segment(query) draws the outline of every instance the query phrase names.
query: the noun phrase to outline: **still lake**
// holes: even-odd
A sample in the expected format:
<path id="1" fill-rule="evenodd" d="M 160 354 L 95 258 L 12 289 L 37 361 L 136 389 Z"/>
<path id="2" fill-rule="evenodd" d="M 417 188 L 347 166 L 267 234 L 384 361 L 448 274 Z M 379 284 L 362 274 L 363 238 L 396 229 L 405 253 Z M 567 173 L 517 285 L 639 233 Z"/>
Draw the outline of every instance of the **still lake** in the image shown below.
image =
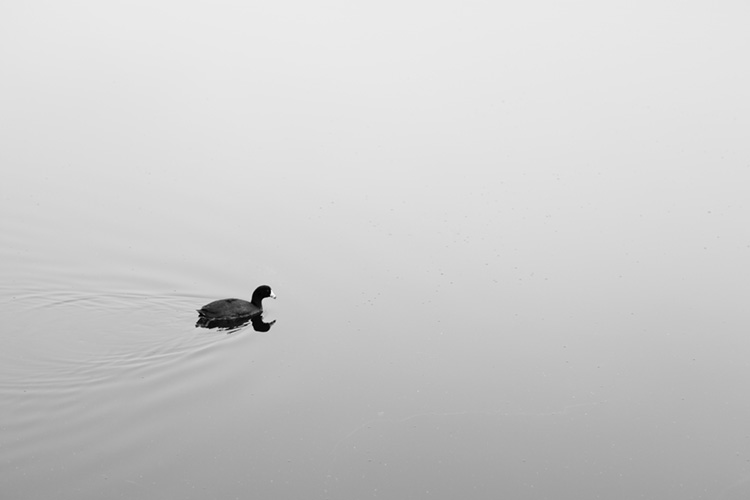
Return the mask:
<path id="1" fill-rule="evenodd" d="M 750 335 L 750 141 L 750 78 L 745 6 L 667 8 L 636 2 L 628 12 L 609 12 L 596 5 L 518 7 L 402 4 L 368 8 L 333 2 L 313 7 L 287 1 L 263 8 L 227 2 L 204 4 L 136 3 L 118 6 L 83 4 L 4 7 L 0 44 L 0 165 L 0 496 L 4 499 L 456 498 L 559 499 L 744 499 L 750 496 Z M 197 309 L 214 299 L 249 296 L 260 284 L 270 284 L 278 298 L 264 301 L 268 332 L 196 328 Z"/>

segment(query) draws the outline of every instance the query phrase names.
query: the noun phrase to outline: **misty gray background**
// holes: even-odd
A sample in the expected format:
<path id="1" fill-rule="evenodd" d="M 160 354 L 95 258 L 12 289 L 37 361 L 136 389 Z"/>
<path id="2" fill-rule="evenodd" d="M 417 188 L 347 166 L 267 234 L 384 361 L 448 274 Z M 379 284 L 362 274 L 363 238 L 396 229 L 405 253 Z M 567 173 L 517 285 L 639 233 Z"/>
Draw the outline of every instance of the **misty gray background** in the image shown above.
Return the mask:
<path id="1" fill-rule="evenodd" d="M 163 498 L 279 498 L 746 499 L 750 493 L 749 319 L 750 241 L 748 196 L 750 180 L 750 8 L 746 2 L 62 2 L 3 2 L 0 15 L 0 494 L 7 499 Z M 271 284 L 279 300 L 266 302 L 266 318 L 278 321 L 267 334 L 195 329 L 196 308 L 219 297 L 249 297 L 256 285 Z"/>

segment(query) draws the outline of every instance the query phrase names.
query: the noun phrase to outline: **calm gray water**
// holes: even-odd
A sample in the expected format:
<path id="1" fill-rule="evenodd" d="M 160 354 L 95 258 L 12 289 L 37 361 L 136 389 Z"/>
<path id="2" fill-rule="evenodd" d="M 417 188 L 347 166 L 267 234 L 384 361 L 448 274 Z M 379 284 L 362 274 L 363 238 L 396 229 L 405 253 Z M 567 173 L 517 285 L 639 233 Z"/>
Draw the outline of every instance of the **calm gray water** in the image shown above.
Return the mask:
<path id="1" fill-rule="evenodd" d="M 164 499 L 293 498 L 316 499 L 747 499 L 750 495 L 750 357 L 750 228 L 750 96 L 748 5 L 742 2 L 534 3 L 522 8 L 490 3 L 333 3 L 20 2 L 0 8 L 0 495 L 4 499 Z M 279 299 L 265 301 L 269 332 L 196 329 L 196 308 L 221 297 L 248 297 L 259 284 L 271 284 Z"/>

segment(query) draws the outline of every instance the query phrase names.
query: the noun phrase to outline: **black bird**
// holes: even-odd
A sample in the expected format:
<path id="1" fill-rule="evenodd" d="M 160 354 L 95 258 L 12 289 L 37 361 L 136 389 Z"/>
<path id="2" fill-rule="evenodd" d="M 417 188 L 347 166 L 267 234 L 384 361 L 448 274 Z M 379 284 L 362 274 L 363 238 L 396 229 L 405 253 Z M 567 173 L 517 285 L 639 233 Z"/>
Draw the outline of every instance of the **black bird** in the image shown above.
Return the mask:
<path id="1" fill-rule="evenodd" d="M 250 301 L 234 298 L 223 299 L 214 301 L 204 306 L 198 310 L 199 318 L 199 322 L 210 322 L 215 320 L 228 321 L 233 321 L 250 318 L 259 315 L 263 312 L 262 301 L 266 297 L 277 298 L 270 287 L 266 285 L 262 285 L 255 290 Z"/>

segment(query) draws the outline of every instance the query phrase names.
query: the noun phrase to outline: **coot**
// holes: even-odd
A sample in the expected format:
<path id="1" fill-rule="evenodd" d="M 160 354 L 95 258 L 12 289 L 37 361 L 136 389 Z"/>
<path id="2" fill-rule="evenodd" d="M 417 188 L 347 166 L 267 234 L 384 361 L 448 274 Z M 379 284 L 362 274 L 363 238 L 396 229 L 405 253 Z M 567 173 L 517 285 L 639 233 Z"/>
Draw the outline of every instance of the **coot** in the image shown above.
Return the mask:
<path id="1" fill-rule="evenodd" d="M 277 298 L 270 287 L 266 285 L 262 285 L 255 290 L 250 301 L 234 298 L 223 299 L 212 302 L 204 306 L 198 310 L 200 318 L 208 320 L 230 320 L 240 318 L 246 318 L 258 315 L 263 312 L 262 305 L 262 300 L 268 297 Z"/>

